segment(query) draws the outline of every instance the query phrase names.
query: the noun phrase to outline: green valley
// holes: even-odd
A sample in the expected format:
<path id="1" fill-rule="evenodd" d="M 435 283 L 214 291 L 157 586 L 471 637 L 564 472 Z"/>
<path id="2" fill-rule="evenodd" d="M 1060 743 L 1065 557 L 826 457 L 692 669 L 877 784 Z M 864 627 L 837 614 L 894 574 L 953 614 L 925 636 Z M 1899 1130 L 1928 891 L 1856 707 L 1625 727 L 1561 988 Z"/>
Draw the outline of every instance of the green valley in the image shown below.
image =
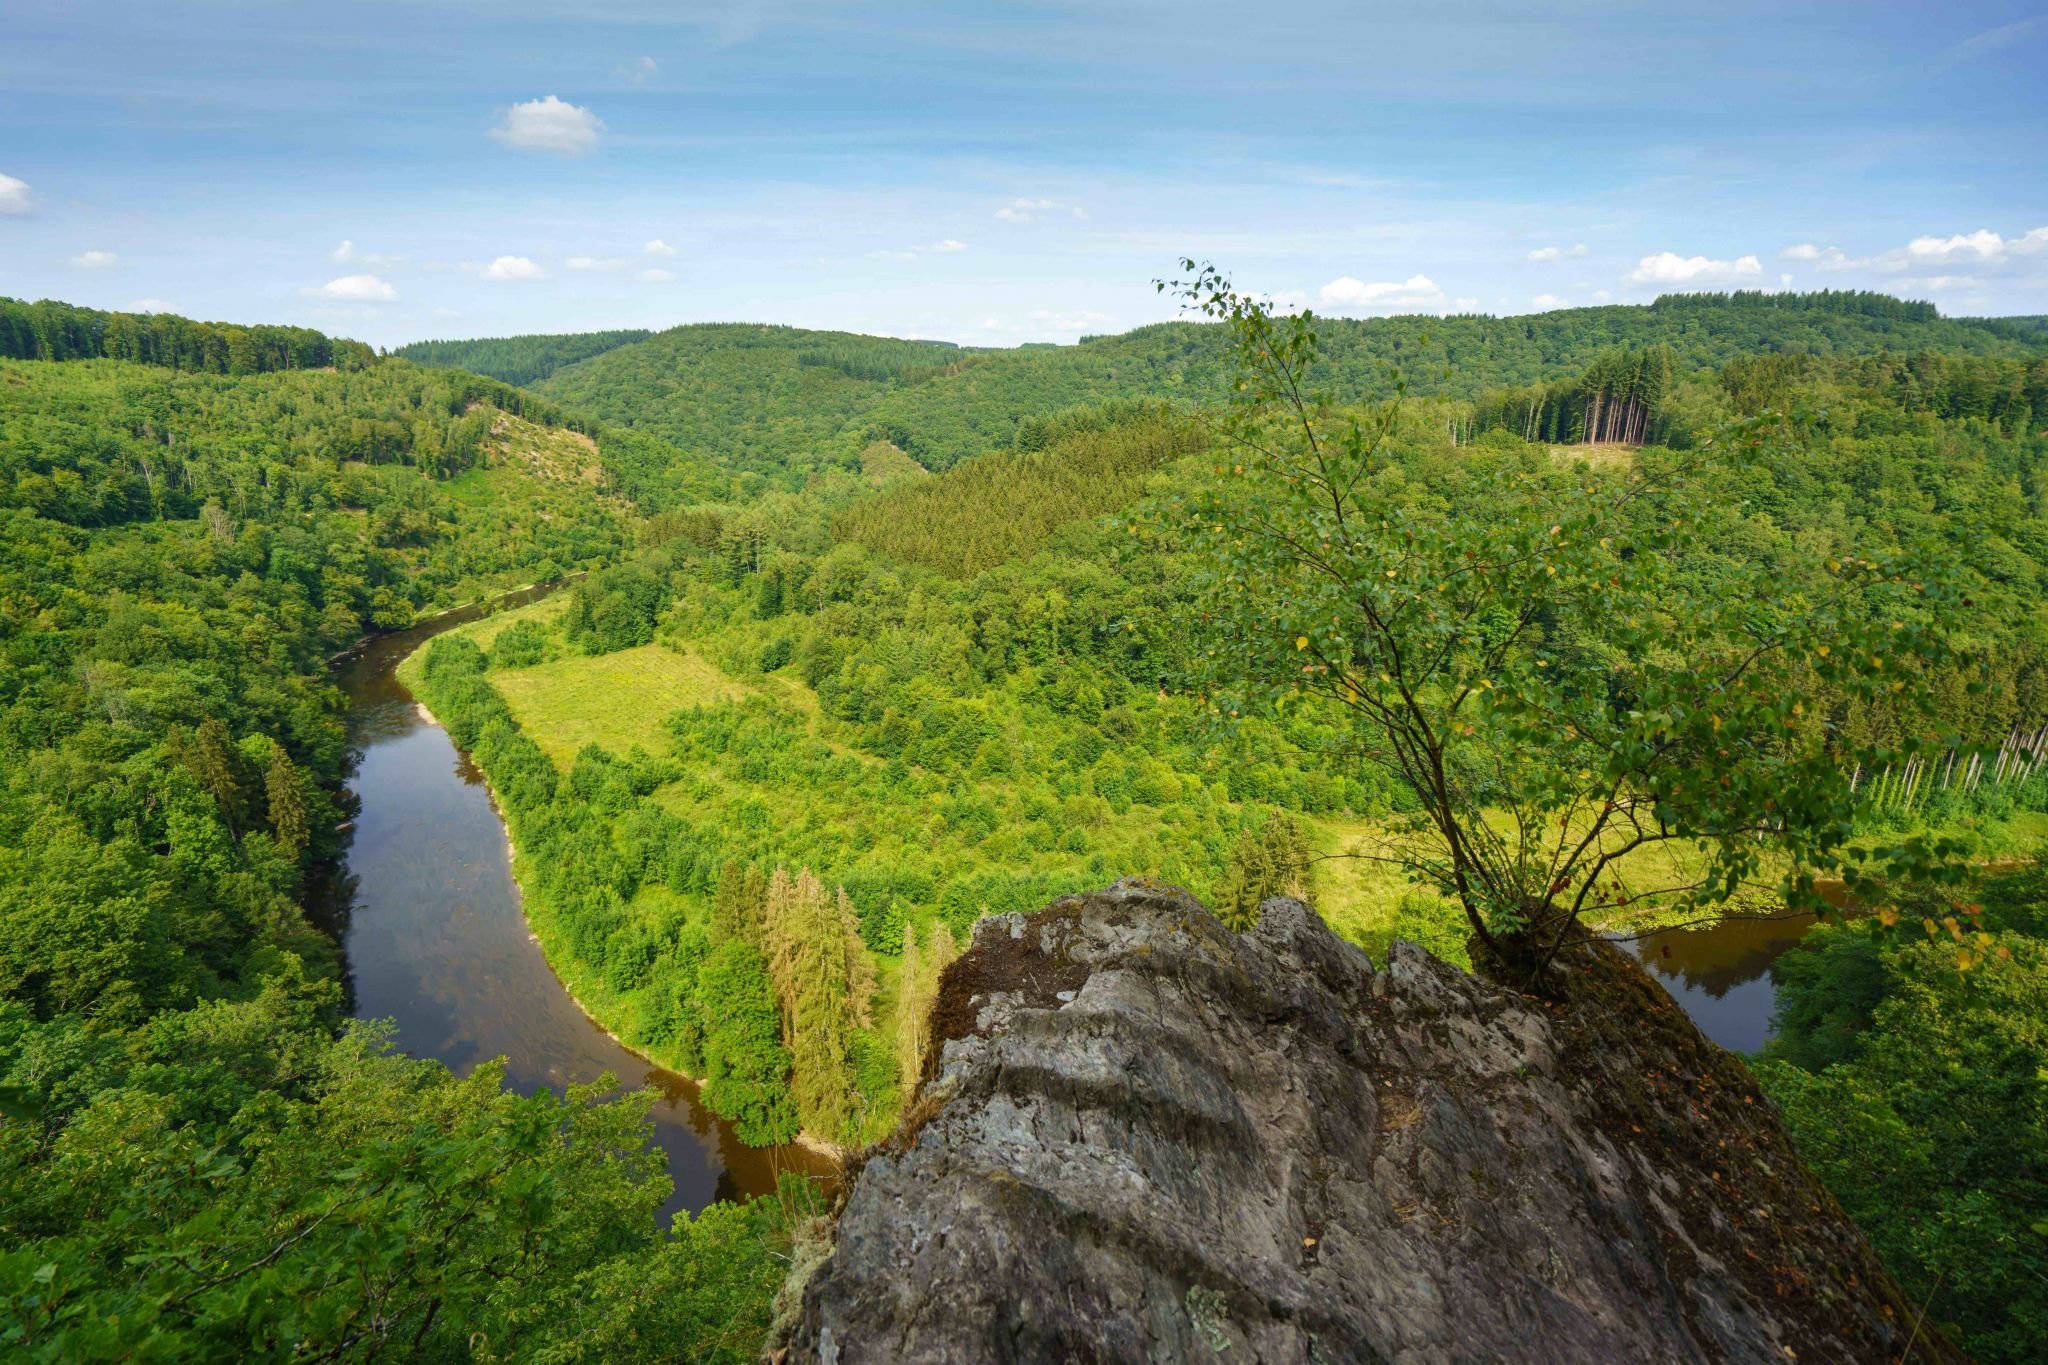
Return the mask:
<path id="1" fill-rule="evenodd" d="M 1906 1059 L 1883 1040 L 1917 980 L 1996 953 L 1998 990 L 2033 1018 L 2037 919 L 2007 903 L 1975 939 L 1970 867 L 2033 860 L 2048 811 L 2048 342 L 2019 324 L 1954 319 L 1874 294 L 1669 296 L 1647 307 L 1326 323 L 1248 309 L 1055 347 L 1000 350 L 738 323 L 414 345 L 386 357 L 326 338 L 230 328 L 138 351 L 130 317 L 35 304 L 0 309 L 0 704 L 0 1099 L 1 1339 L 33 1358 L 368 1352 L 369 1329 L 453 1359 L 487 1336 L 501 1358 L 753 1358 L 786 1260 L 818 1236 L 804 1187 L 655 1226 L 669 1183 L 642 1143 L 648 1100 L 585 1087 L 521 1097 L 486 1066 L 464 1080 L 344 1010 L 337 946 L 306 919 L 310 883 L 347 848 L 349 745 L 325 659 L 354 640 L 508 588 L 581 574 L 546 598 L 446 630 L 397 674 L 486 775 L 510 834 L 528 922 L 564 987 L 635 1052 L 703 1082 L 702 1101 L 755 1146 L 805 1138 L 853 1153 L 888 1136 L 918 1089 L 942 970 L 983 921 L 1137 873 L 1190 888 L 1243 929 L 1268 895 L 1299 894 L 1375 958 L 1398 936 L 1465 966 L 1547 933 L 1647 924 L 1812 893 L 1815 872 L 1896 890 L 1885 999 L 1855 1017 L 1848 1054 L 1781 1048 L 1762 1075 L 1891 1265 L 1988 1359 L 2013 1359 L 2030 1320 L 1957 1283 L 1993 1260 L 2007 1284 L 2048 1265 L 2038 1245 L 1997 1250 L 1962 1226 L 1934 1245 L 1882 1222 L 1885 1187 L 1823 1137 L 1854 1093 L 1899 1092 Z M 1599 865 L 1488 900 L 1465 877 L 1576 841 Z M 1445 719 L 1436 788 L 1371 709 Z M 1717 692 L 1697 684 L 1743 640 L 1764 660 Z M 1500 849 L 1498 864 L 1429 852 L 1448 827 Z M 2002 1044 L 2015 1080 L 2041 1048 L 2037 1019 Z M 2048 1217 L 2039 1188 L 2013 1185 L 2014 1217 Z M 1299 499 L 1342 487 L 1336 527 Z M 1925 1010 L 1897 1026 L 1958 1047 Z M 1398 655 L 1438 654 L 1412 687 Z M 2039 1140 L 2016 1099 L 1998 1120 Z"/>

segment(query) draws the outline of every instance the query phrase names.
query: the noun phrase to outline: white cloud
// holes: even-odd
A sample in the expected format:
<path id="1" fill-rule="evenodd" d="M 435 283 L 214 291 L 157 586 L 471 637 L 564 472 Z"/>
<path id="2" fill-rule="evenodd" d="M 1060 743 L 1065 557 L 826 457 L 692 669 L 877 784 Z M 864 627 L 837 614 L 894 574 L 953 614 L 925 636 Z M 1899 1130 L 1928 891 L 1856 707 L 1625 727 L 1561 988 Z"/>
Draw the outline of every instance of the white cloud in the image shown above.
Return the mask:
<path id="1" fill-rule="evenodd" d="M 1568 248 L 1549 246 L 1530 251 L 1526 257 L 1530 263 L 1553 262 L 1569 258 L 1573 259 L 1587 257 L 1589 250 L 1587 246 L 1582 243 Z"/>
<path id="2" fill-rule="evenodd" d="M 1630 278 L 1631 282 L 1666 284 L 1689 283 L 1737 282 L 1762 278 L 1760 258 L 1752 254 L 1729 260 L 1716 260 L 1701 256 L 1685 257 L 1666 251 L 1642 258 Z"/>
<path id="3" fill-rule="evenodd" d="M 333 251 L 330 258 L 337 264 L 357 264 L 373 270 L 387 267 L 394 263 L 394 258 L 382 255 L 361 251 L 352 240 L 344 239 Z"/>
<path id="4" fill-rule="evenodd" d="M 620 76 L 631 84 L 640 85 L 652 78 L 658 71 L 658 65 L 652 57 L 642 56 L 621 65 L 618 70 Z"/>
<path id="5" fill-rule="evenodd" d="M 1871 261 L 1851 259 L 1839 249 L 1834 247 L 1821 248 L 1812 243 L 1800 243 L 1785 248 L 1779 255 L 1782 260 L 1810 264 L 1816 269 L 1824 272 L 1863 268 L 1872 265 Z"/>
<path id="6" fill-rule="evenodd" d="M 503 111 L 503 122 L 492 131 L 492 136 L 512 147 L 523 150 L 578 154 L 594 150 L 604 123 L 588 109 L 549 96 L 517 104 Z"/>
<path id="7" fill-rule="evenodd" d="M 1610 292 L 1604 289 L 1593 291 L 1591 298 L 1594 303 L 1604 304 L 1610 301 L 1612 297 Z"/>
<path id="8" fill-rule="evenodd" d="M 1560 297 L 1548 293 L 1544 293 L 1533 297 L 1530 304 L 1540 311 L 1545 311 L 1569 306 L 1568 301 Z"/>
<path id="9" fill-rule="evenodd" d="M 0 173 L 0 215 L 23 216 L 33 213 L 35 208 L 27 184 L 19 179 Z"/>
<path id="10" fill-rule="evenodd" d="M 1837 247 L 1822 248 L 1810 242 L 1787 247 L 1780 253 L 1783 260 L 1807 263 L 1821 272 L 1872 271 L 1888 273 L 1952 264 L 1978 268 L 2008 266 L 2017 259 L 2048 251 L 2048 227 L 2039 227 L 2011 240 L 1988 228 L 1946 237 L 1926 235 L 1915 238 L 1907 246 L 1866 257 L 1851 257 Z"/>
<path id="11" fill-rule="evenodd" d="M 1440 306 L 1445 298 L 1442 289 L 1426 276 L 1419 273 L 1404 281 L 1367 283 L 1351 276 L 1343 276 L 1322 286 L 1317 297 L 1324 306 L 1344 309 L 1389 311 Z"/>
<path id="12" fill-rule="evenodd" d="M 914 247 L 898 249 L 876 249 L 865 253 L 870 259 L 900 262 L 912 262 L 927 254 L 951 254 L 968 250 L 967 244 L 951 239 Z"/>
<path id="13" fill-rule="evenodd" d="M 116 253 L 98 250 L 87 250 L 71 258 L 71 264 L 81 268 L 93 269 L 108 268 L 117 264 L 119 259 Z"/>
<path id="14" fill-rule="evenodd" d="M 1027 314 L 1024 321 L 1014 321 L 992 316 L 985 319 L 976 330 L 985 334 L 995 334 L 982 339 L 986 341 L 1015 340 L 1043 340 L 1055 337 L 1076 338 L 1083 333 L 1101 333 L 1114 330 L 1117 324 L 1112 316 L 1092 310 L 1036 309 Z"/>
<path id="15" fill-rule="evenodd" d="M 483 272 L 483 279 L 497 281 L 532 281 L 546 278 L 545 271 L 531 259 L 519 256 L 502 256 L 495 259 Z"/>
<path id="16" fill-rule="evenodd" d="M 174 305 L 164 300 L 153 298 L 146 298 L 129 303 L 125 311 L 133 313 L 174 313 L 176 310 Z"/>
<path id="17" fill-rule="evenodd" d="M 672 281 L 677 277 L 671 272 L 664 269 L 655 268 L 642 271 L 638 277 L 641 281 L 649 283 L 663 283 Z"/>
<path id="18" fill-rule="evenodd" d="M 397 300 L 398 294 L 391 285 L 371 274 L 359 274 L 336 278 L 322 286 L 319 292 L 330 297 L 362 302 L 389 302 Z"/>
<path id="19" fill-rule="evenodd" d="M 1019 197 L 997 210 L 994 216 L 999 220 L 1020 223 L 1034 221 L 1047 216 L 1062 215 L 1080 219 L 1088 217 L 1084 209 L 1078 206 L 1047 198 Z"/>
<path id="20" fill-rule="evenodd" d="M 2031 230 L 2019 238 L 2007 240 L 1998 233 L 1984 228 L 1966 235 L 1960 234 L 1945 239 L 1929 236 L 1916 237 L 1905 249 L 1905 255 L 1912 264 L 1956 261 L 1975 262 L 2000 262 L 2013 256 L 2028 255 L 2048 248 L 2048 226 Z"/>
<path id="21" fill-rule="evenodd" d="M 661 239 L 657 238 L 645 243 L 642 250 L 646 254 L 667 257 L 671 257 L 678 254 L 677 248 L 671 246 Z"/>

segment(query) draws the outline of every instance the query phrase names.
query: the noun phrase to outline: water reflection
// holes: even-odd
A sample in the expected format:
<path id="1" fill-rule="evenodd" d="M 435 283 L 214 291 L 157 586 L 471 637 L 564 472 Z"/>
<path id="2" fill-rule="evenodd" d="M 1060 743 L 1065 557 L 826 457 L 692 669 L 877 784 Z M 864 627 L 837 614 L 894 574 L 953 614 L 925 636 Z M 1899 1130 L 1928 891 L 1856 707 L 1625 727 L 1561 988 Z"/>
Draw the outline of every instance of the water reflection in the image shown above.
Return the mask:
<path id="1" fill-rule="evenodd" d="M 476 767 L 422 711 L 395 675 L 396 666 L 427 637 L 491 610 L 480 606 L 368 642 L 335 663 L 336 680 L 349 698 L 351 739 L 358 755 L 349 787 L 361 803 L 343 866 L 326 891 L 323 917 L 343 943 L 354 1015 L 396 1020 L 398 1043 L 411 1054 L 439 1058 L 461 1075 L 497 1055 L 507 1057 L 506 1082 L 522 1093 L 591 1081 L 602 1073 L 656 1091 L 655 1136 L 677 1187 L 666 1212 L 768 1192 L 782 1169 L 825 1174 L 829 1163 L 803 1148 L 750 1149 L 698 1102 L 696 1083 L 647 1062 L 615 1042 L 581 1011 L 558 982 L 525 924 L 505 830 Z M 492 604 L 517 606 L 546 592 L 535 588 Z"/>
<path id="2" fill-rule="evenodd" d="M 1710 1039 L 1733 1052 L 1755 1053 L 1768 1042 L 1777 993 L 1774 965 L 1817 921 L 1813 914 L 1790 914 L 1779 917 L 1732 917 L 1702 928 L 1662 930 L 1621 946 L 1631 949 Z"/>

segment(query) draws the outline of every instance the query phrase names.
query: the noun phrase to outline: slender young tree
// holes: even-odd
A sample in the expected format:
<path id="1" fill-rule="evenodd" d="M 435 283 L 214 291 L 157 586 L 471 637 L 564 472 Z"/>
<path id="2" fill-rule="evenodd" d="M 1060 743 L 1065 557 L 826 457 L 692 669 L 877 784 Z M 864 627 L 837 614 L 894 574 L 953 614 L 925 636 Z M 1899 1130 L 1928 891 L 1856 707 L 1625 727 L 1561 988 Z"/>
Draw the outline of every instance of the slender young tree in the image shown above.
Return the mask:
<path id="1" fill-rule="evenodd" d="M 1768 853 L 1785 855 L 1784 891 L 1797 904 L 1816 905 L 1815 876 L 1832 873 L 1873 891 L 1872 872 L 1959 880 L 1953 846 L 1914 837 L 1867 860 L 1852 856 L 1852 765 L 1874 770 L 1928 744 L 1926 666 L 1945 654 L 1941 623 L 1960 598 L 1944 577 L 1912 559 L 1877 555 L 1800 566 L 1789 592 L 1773 567 L 1712 554 L 1714 530 L 1733 519 L 1708 496 L 1703 463 L 1796 457 L 1782 426 L 1752 425 L 1700 451 L 1640 458 L 1622 472 L 1476 448 L 1445 461 L 1401 456 L 1390 443 L 1405 391 L 1395 375 L 1386 402 L 1347 409 L 1316 387 L 1317 330 L 1310 314 L 1282 317 L 1192 260 L 1173 286 L 1188 306 L 1226 324 L 1235 374 L 1214 481 L 1172 508 L 1204 567 L 1198 590 L 1215 704 L 1225 717 L 1309 707 L 1351 719 L 1358 755 L 1399 774 L 1419 806 L 1373 854 L 1438 887 L 1462 908 L 1486 959 L 1526 981 L 1538 977 L 1588 913 L 1658 896 L 1707 910 L 1759 875 Z M 1842 699 L 1880 701 L 1910 721 L 1895 752 L 1850 752 L 1824 714 Z"/>

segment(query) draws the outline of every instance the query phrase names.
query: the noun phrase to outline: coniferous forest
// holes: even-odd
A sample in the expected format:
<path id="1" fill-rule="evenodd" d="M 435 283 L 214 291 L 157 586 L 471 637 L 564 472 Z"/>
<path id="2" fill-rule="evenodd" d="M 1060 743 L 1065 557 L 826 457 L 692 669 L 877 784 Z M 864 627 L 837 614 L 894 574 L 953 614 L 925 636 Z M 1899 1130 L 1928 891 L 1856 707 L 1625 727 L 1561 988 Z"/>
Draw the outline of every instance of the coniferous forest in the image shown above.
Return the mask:
<path id="1" fill-rule="evenodd" d="M 415 344 L 389 354 L 309 330 L 0 301 L 0 1348 L 19 1359 L 754 1359 L 831 1196 L 801 1180 L 659 1223 L 669 1190 L 636 1077 L 521 1095 L 489 1064 L 461 1077 L 349 1008 L 346 961 L 309 907 L 351 844 L 350 733 L 329 660 L 358 639 L 538 581 L 563 587 L 435 636 L 398 673 L 487 779 L 514 846 L 526 917 L 556 975 L 601 1025 L 647 1059 L 702 1081 L 702 1102 L 752 1146 L 806 1139 L 850 1155 L 890 1134 L 924 1076 L 940 979 L 981 921 L 1140 872 L 1189 887 L 1242 929 L 1269 895 L 1298 895 L 1376 959 L 1399 937 L 1454 961 L 1528 962 L 1575 928 L 1621 933 L 1718 913 L 1851 901 L 1784 958 L 1775 1038 L 1753 1067 L 1805 1155 L 1930 1322 L 1987 1362 L 2035 1359 L 2048 1320 L 2048 620 L 2048 337 L 2024 320 L 1977 321 L 1867 292 L 1671 294 L 1648 306 L 1353 321 L 1273 315 L 1202 273 L 1188 295 L 1210 315 L 1057 347 L 984 348 L 739 323 Z M 1557 812 L 1582 861 L 1532 883 L 1524 866 Z M 1587 832 L 1625 791 L 1655 810 L 1656 839 Z M 1446 833 L 1509 829 L 1531 842 L 1469 855 Z M 1708 687 L 1720 662 L 1754 651 L 1739 684 Z M 1283 555 L 1244 528 L 1300 532 Z"/>

